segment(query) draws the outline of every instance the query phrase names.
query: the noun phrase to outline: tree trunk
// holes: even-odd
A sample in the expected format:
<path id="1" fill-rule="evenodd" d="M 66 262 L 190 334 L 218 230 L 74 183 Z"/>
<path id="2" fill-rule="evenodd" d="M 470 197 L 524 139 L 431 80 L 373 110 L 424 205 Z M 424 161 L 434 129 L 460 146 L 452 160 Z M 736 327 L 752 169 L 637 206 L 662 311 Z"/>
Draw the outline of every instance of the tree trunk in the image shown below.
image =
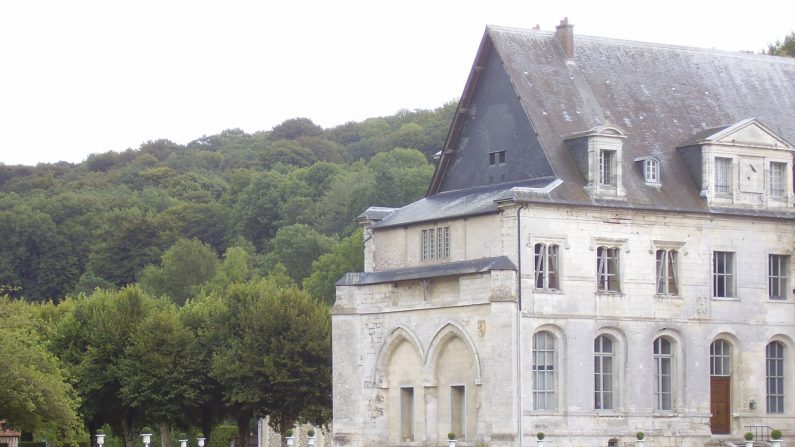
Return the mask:
<path id="1" fill-rule="evenodd" d="M 240 443 L 238 447 L 248 447 L 250 415 L 246 414 L 247 415 L 242 415 L 237 418 L 238 434 L 239 443 Z"/>
<path id="2" fill-rule="evenodd" d="M 202 412 L 202 421 L 201 421 L 203 433 L 206 439 L 205 444 L 207 446 L 209 446 L 210 439 L 214 420 L 213 415 L 211 410 L 205 408 Z"/>
<path id="3" fill-rule="evenodd" d="M 133 438 L 132 433 L 132 429 L 131 424 L 127 417 L 123 417 L 121 421 L 122 435 L 123 440 L 125 447 L 136 447 Z"/>
<path id="4" fill-rule="evenodd" d="M 171 428 L 170 424 L 165 423 L 161 421 L 159 429 L 160 428 L 161 447 L 172 447 L 171 432 Z"/>

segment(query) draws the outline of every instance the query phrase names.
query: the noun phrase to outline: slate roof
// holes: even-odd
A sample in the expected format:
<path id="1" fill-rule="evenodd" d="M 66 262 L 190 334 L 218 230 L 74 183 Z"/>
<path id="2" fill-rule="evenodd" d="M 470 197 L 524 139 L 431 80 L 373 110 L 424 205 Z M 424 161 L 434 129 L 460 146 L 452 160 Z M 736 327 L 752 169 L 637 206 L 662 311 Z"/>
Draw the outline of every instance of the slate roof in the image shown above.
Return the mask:
<path id="1" fill-rule="evenodd" d="M 498 202 L 512 197 L 514 188 L 523 192 L 523 194 L 548 197 L 546 190 L 558 183 L 555 178 L 546 177 L 538 179 L 444 192 L 423 198 L 400 209 L 386 216 L 383 220 L 372 225 L 374 229 L 390 227 L 416 223 L 438 221 L 460 217 L 496 213 L 498 209 Z"/>
<path id="2" fill-rule="evenodd" d="M 358 273 L 348 273 L 335 284 L 339 286 L 346 286 L 376 284 L 382 283 L 450 276 L 458 276 L 466 274 L 482 273 L 494 270 L 516 270 L 514 263 L 505 256 L 484 258 L 417 267 L 412 267 L 374 272 Z"/>
<path id="3" fill-rule="evenodd" d="M 585 181 L 575 165 L 564 140 L 574 134 L 602 125 L 615 125 L 625 132 L 623 166 L 626 201 L 609 202 L 616 207 L 714 213 L 749 214 L 740 209 L 709 209 L 676 149 L 700 135 L 709 135 L 749 118 L 755 118 L 788 141 L 795 141 L 795 59 L 760 55 L 574 35 L 574 57 L 568 60 L 554 32 L 488 26 L 477 58 L 490 51 L 497 52 L 532 123 L 556 175 L 564 183 L 546 195 L 533 194 L 531 199 L 560 203 L 603 206 L 605 201 L 592 198 L 584 188 Z M 661 187 L 648 186 L 633 164 L 637 158 L 654 156 L 661 161 Z M 471 75 L 462 99 L 477 86 L 477 77 Z M 449 141 L 439 165 L 456 149 L 455 141 Z M 780 210 L 763 214 L 792 217 L 792 211 Z M 431 203 L 435 194 L 431 191 L 422 202 Z M 404 213 L 403 208 L 389 217 L 397 220 Z"/>

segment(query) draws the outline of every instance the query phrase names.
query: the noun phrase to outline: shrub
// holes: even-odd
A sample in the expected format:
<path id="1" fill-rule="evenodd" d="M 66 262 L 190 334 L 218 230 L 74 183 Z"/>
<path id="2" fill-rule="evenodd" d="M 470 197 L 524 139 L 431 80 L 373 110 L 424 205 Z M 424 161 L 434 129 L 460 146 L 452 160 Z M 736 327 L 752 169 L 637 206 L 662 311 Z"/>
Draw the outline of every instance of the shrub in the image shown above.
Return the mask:
<path id="1" fill-rule="evenodd" d="M 238 432 L 237 427 L 232 425 L 219 425 L 214 427 L 210 435 L 209 447 L 229 447 L 230 441 L 236 437 Z"/>
<path id="2" fill-rule="evenodd" d="M 644 433 L 639 431 L 639 432 L 636 433 L 636 436 L 637 440 L 643 440 L 645 438 L 645 434 Z"/>
<path id="3" fill-rule="evenodd" d="M 744 439 L 747 441 L 752 441 L 753 439 L 753 433 L 749 432 L 747 432 L 746 434 L 745 432 Z"/>
<path id="4" fill-rule="evenodd" d="M 546 435 L 542 432 L 538 432 L 536 435 L 538 440 L 544 440 L 545 436 Z"/>
<path id="5" fill-rule="evenodd" d="M 141 434 L 153 434 L 153 430 L 150 427 L 146 426 L 141 429 Z"/>
<path id="6" fill-rule="evenodd" d="M 293 431 L 292 429 L 288 429 L 285 433 L 286 437 L 292 437 L 293 435 Z"/>
<path id="7" fill-rule="evenodd" d="M 782 438 L 782 434 L 781 430 L 777 429 L 775 429 L 771 431 L 771 439 L 776 440 L 781 440 Z"/>
<path id="8" fill-rule="evenodd" d="M 310 437 L 314 437 L 315 435 L 315 430 L 313 428 L 309 428 L 307 431 L 307 436 Z"/>
<path id="9" fill-rule="evenodd" d="M 179 441 L 183 440 L 187 440 L 187 436 L 185 433 L 181 432 L 177 434 L 177 440 Z"/>
<path id="10" fill-rule="evenodd" d="M 452 432 L 449 432 L 447 436 L 449 440 L 455 440 L 456 438 L 456 434 Z"/>

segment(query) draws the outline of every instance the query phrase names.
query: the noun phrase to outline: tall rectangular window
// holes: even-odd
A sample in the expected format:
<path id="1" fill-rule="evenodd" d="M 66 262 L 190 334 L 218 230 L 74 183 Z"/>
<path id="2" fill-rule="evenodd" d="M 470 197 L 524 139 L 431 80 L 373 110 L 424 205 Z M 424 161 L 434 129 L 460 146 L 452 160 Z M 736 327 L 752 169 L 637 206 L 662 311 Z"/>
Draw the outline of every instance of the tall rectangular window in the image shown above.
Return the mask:
<path id="1" fill-rule="evenodd" d="M 597 290 L 601 292 L 620 292 L 619 259 L 619 248 L 614 247 L 610 248 L 602 246 L 597 248 Z"/>
<path id="2" fill-rule="evenodd" d="M 603 185 L 616 185 L 616 152 L 609 150 L 600 150 L 599 155 L 599 182 Z"/>
<path id="3" fill-rule="evenodd" d="M 533 350 L 532 354 L 533 358 L 532 362 L 533 372 L 533 408 L 536 410 L 556 410 L 555 377 L 555 340 L 553 334 L 547 331 L 540 331 L 533 336 Z"/>
<path id="4" fill-rule="evenodd" d="M 732 158 L 727 158 L 717 157 L 715 160 L 715 191 L 716 195 L 725 196 L 730 195 L 732 186 L 731 177 L 731 172 Z"/>
<path id="5" fill-rule="evenodd" d="M 535 269 L 535 289 L 559 290 L 558 259 L 559 252 L 558 245 L 550 244 L 544 244 L 540 243 L 534 245 Z"/>
<path id="6" fill-rule="evenodd" d="M 613 397 L 614 381 L 614 371 L 613 373 L 614 359 L 613 342 L 611 338 L 605 335 L 600 335 L 594 341 L 594 408 L 598 410 L 612 410 L 614 407 Z"/>
<path id="7" fill-rule="evenodd" d="M 464 439 L 466 436 L 465 430 L 466 410 L 465 406 L 466 400 L 465 386 L 461 385 L 450 386 L 450 399 L 451 411 L 450 432 L 457 434 L 457 439 Z"/>
<path id="8" fill-rule="evenodd" d="M 779 342 L 775 341 L 768 344 L 766 350 L 766 389 L 767 413 L 784 413 L 784 346 Z"/>
<path id="9" fill-rule="evenodd" d="M 406 441 L 414 441 L 414 387 L 402 387 L 400 390 L 400 426 L 401 440 Z"/>
<path id="10" fill-rule="evenodd" d="M 786 197 L 786 178 L 785 174 L 786 170 L 786 163 L 776 162 L 771 162 L 770 165 L 768 190 L 769 196 L 774 199 L 782 199 Z"/>
<path id="11" fill-rule="evenodd" d="M 789 256 L 785 255 L 781 255 L 769 254 L 768 271 L 769 293 L 769 299 L 775 299 L 782 300 L 787 298 L 788 284 Z"/>
<path id="12" fill-rule="evenodd" d="M 441 259 L 449 258 L 450 252 L 450 226 L 427 229 L 421 231 L 421 256 L 422 260 Z"/>
<path id="13" fill-rule="evenodd" d="M 654 380 L 655 410 L 660 411 L 672 411 L 672 368 L 673 358 L 671 342 L 667 339 L 663 337 L 659 337 L 654 342 Z"/>
<path id="14" fill-rule="evenodd" d="M 713 297 L 736 297 L 735 286 L 736 280 L 735 275 L 734 252 L 725 252 L 715 251 L 713 254 Z"/>
<path id="15" fill-rule="evenodd" d="M 677 295 L 678 291 L 677 266 L 678 258 L 678 252 L 675 250 L 656 250 L 656 294 Z"/>

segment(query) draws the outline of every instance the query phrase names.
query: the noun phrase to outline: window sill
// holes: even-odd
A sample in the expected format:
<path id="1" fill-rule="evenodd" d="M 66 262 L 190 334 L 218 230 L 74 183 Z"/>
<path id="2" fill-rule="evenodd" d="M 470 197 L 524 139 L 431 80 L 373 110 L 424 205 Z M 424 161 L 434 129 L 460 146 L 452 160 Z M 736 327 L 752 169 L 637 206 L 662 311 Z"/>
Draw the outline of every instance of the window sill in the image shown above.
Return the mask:
<path id="1" fill-rule="evenodd" d="M 626 414 L 622 411 L 610 410 L 594 410 L 594 417 L 603 418 L 625 418 Z"/>
<path id="2" fill-rule="evenodd" d="M 654 298 L 662 300 L 676 300 L 680 301 L 683 300 L 683 297 L 679 295 L 665 294 L 656 294 L 655 293 Z"/>
<path id="3" fill-rule="evenodd" d="M 740 301 L 740 297 L 712 297 L 711 300 L 714 301 L 734 302 Z"/>
<path id="4" fill-rule="evenodd" d="M 562 290 L 558 289 L 544 289 L 534 288 L 532 292 L 540 294 L 563 295 L 564 294 Z"/>
<path id="5" fill-rule="evenodd" d="M 607 297 L 623 297 L 624 295 L 622 292 L 618 291 L 596 291 L 595 294 L 596 296 Z"/>
<path id="6" fill-rule="evenodd" d="M 671 418 L 680 417 L 681 415 L 680 413 L 673 411 L 655 411 L 652 415 L 653 418 Z"/>

